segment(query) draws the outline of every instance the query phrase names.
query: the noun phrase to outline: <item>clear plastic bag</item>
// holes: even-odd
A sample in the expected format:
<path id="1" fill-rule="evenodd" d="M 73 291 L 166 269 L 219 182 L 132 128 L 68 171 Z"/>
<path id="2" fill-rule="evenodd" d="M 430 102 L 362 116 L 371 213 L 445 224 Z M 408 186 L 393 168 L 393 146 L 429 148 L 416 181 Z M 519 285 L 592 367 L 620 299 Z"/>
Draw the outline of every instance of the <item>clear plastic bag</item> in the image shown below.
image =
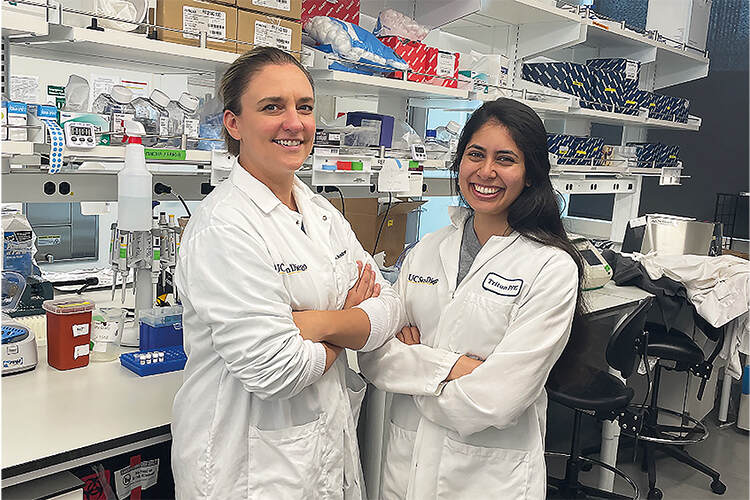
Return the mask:
<path id="1" fill-rule="evenodd" d="M 376 36 L 397 36 L 405 38 L 409 40 L 421 41 L 427 36 L 430 30 L 426 27 L 417 23 L 417 21 L 399 12 L 392 9 L 387 9 L 380 12 L 377 21 L 376 26 L 373 32 Z"/>

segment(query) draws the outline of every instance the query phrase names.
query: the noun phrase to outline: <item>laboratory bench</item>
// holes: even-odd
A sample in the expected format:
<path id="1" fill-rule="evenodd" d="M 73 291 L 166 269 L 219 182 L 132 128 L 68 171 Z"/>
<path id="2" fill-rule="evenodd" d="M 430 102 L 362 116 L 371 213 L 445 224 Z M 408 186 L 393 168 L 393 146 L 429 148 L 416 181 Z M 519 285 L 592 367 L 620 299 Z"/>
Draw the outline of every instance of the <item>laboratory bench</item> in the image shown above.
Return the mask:
<path id="1" fill-rule="evenodd" d="M 182 382 L 182 371 L 140 377 L 121 366 L 119 359 L 107 362 L 91 362 L 86 367 L 63 371 L 56 370 L 47 364 L 46 347 L 40 345 L 38 350 L 39 358 L 37 367 L 31 371 L 2 377 L 2 484 L 3 488 L 171 440 L 170 428 L 173 398 Z M 110 290 L 89 292 L 82 296 L 100 306 L 121 306 L 118 295 L 114 302 L 110 302 Z M 132 295 L 128 294 L 125 305 L 133 307 Z M 133 348 L 121 348 L 121 352 L 137 350 Z"/>
<path id="2" fill-rule="evenodd" d="M 119 359 L 108 362 L 90 362 L 87 367 L 64 371 L 51 368 L 46 361 L 46 346 L 39 346 L 39 363 L 33 371 L 2 377 L 2 488 L 8 487 L 171 440 L 170 427 L 173 398 L 182 382 L 182 371 L 144 377 L 140 377 L 121 366 Z M 649 293 L 634 287 L 619 287 L 611 281 L 601 289 L 584 292 L 591 317 L 619 316 L 624 321 L 640 300 L 649 297 Z M 87 292 L 84 297 L 103 307 L 120 305 L 119 296 L 111 303 L 109 290 Z M 127 295 L 126 306 L 132 306 L 132 294 Z M 610 433 L 607 440 L 611 450 L 613 437 Z M 365 460 L 364 467 L 374 466 Z M 122 352 L 133 350 L 122 347 Z"/>

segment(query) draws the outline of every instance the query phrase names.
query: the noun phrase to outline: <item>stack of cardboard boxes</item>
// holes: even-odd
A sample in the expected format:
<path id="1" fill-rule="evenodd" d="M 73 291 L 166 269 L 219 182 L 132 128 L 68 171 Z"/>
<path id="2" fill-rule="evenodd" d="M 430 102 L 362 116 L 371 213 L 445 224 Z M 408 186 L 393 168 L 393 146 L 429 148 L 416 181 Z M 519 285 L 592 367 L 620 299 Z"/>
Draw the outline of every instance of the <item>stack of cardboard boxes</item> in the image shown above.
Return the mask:
<path id="1" fill-rule="evenodd" d="M 159 39 L 171 42 L 196 46 L 200 43 L 198 33 L 207 32 L 207 48 L 230 52 L 243 53 L 250 50 L 255 46 L 272 46 L 291 52 L 298 57 L 301 47 L 301 0 L 162 0 L 157 4 L 156 24 L 166 27 L 196 33 L 195 34 L 163 30 L 159 30 Z M 237 43 L 225 39 L 236 40 L 247 43 Z"/>

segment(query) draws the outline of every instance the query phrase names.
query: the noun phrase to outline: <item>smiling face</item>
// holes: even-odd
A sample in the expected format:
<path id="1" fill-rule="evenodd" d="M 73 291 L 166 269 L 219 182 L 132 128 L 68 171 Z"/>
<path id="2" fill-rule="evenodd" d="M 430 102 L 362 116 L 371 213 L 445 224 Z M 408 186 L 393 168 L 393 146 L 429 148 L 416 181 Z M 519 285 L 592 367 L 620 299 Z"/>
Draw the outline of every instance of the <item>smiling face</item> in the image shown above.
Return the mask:
<path id="1" fill-rule="evenodd" d="M 241 111 L 239 116 L 226 109 L 223 122 L 231 136 L 240 141 L 240 162 L 243 167 L 262 178 L 273 179 L 288 177 L 302 165 L 312 149 L 315 131 L 315 121 L 313 113 L 314 95 L 310 83 L 304 73 L 292 64 L 267 65 L 250 78 L 241 97 Z"/>
<path id="2" fill-rule="evenodd" d="M 526 185 L 524 155 L 511 136 L 506 127 L 496 121 L 489 121 L 479 128 L 470 139 L 461 159 L 458 179 L 461 192 L 466 201 L 478 215 L 498 215 L 506 219 L 508 209 L 521 193 Z"/>

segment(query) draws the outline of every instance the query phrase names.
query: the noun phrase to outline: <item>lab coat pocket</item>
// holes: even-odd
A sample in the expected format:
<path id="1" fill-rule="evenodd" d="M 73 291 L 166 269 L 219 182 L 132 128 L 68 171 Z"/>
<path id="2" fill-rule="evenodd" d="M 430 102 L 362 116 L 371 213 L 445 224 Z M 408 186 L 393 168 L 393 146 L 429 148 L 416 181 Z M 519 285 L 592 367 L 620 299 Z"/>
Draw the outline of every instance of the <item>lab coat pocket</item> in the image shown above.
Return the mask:
<path id="1" fill-rule="evenodd" d="M 251 426 L 249 432 L 248 499 L 283 498 L 320 498 L 328 494 L 323 459 L 326 454 L 326 440 L 324 436 L 325 417 L 323 413 L 318 419 L 302 425 L 275 430 L 261 430 Z"/>
<path id="2" fill-rule="evenodd" d="M 461 314 L 464 319 L 460 328 L 452 332 L 448 347 L 451 351 L 456 352 L 475 355 L 485 359 L 492 353 L 503 338 L 511 320 L 514 304 L 496 301 L 475 293 L 470 293 L 464 303 L 464 309 Z"/>
<path id="3" fill-rule="evenodd" d="M 407 431 L 389 420 L 388 438 L 385 459 L 383 463 L 383 478 L 381 490 L 381 500 L 403 500 L 406 496 L 416 436 L 416 431 Z"/>
<path id="4" fill-rule="evenodd" d="M 362 377 L 354 371 L 347 368 L 346 373 L 346 383 L 347 391 L 352 413 L 354 425 L 357 425 L 362 404 L 366 390 L 366 384 Z"/>
<path id="5" fill-rule="evenodd" d="M 437 498 L 465 499 L 472 500 L 487 497 L 518 500 L 527 498 L 529 478 L 529 453 L 525 451 L 499 448 L 489 448 L 465 444 L 446 437 L 443 446 L 442 455 L 438 473 Z"/>

